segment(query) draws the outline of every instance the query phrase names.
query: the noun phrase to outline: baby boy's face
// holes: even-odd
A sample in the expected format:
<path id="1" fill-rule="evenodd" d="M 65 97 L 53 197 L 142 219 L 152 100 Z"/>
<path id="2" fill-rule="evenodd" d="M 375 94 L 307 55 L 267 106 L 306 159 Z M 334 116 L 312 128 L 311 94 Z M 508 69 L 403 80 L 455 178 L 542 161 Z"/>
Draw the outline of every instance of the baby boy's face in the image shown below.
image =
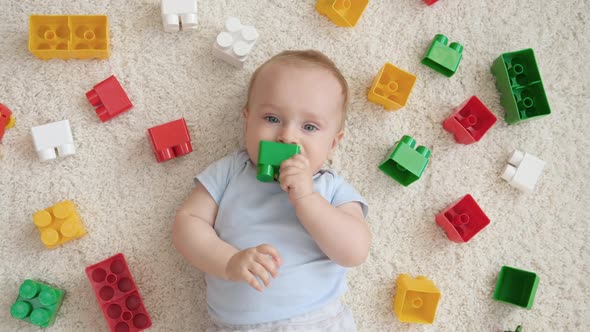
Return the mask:
<path id="1" fill-rule="evenodd" d="M 292 64 L 275 62 L 268 64 L 261 69 L 252 88 L 249 105 L 244 109 L 246 147 L 250 158 L 256 165 L 258 158 L 259 141 L 263 140 L 294 144 L 298 144 L 301 148 L 301 153 L 309 159 L 310 166 L 314 174 L 320 169 L 343 136 L 343 132 L 341 127 L 343 114 L 343 101 L 342 88 L 338 80 L 327 70 L 316 65 Z"/>

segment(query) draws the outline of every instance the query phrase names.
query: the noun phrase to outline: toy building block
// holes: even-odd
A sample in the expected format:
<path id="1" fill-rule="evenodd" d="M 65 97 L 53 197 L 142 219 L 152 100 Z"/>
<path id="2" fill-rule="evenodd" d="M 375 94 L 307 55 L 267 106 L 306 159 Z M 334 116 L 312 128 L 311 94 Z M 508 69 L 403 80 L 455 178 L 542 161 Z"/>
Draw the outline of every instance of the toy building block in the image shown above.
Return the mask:
<path id="1" fill-rule="evenodd" d="M 387 110 L 398 110 L 405 106 L 416 80 L 416 76 L 404 71 L 390 63 L 386 63 L 375 78 L 370 89 L 369 88 L 368 97 L 369 101 L 382 105 Z"/>
<path id="2" fill-rule="evenodd" d="M 437 2 L 439 0 L 424 0 L 425 3 L 429 6 L 430 6 Z"/>
<path id="3" fill-rule="evenodd" d="M 448 118 L 443 121 L 443 128 L 447 131 L 453 134 L 457 143 L 466 144 L 471 144 L 479 141 L 492 126 L 493 126 L 497 119 L 489 110 L 476 96 L 473 96 L 457 108 Z"/>
<path id="4" fill-rule="evenodd" d="M 27 279 L 21 285 L 19 289 L 19 294 L 15 302 L 11 307 L 11 315 L 15 318 L 28 322 L 40 327 L 47 327 L 53 325 L 63 300 L 65 293 L 64 291 L 46 284 L 34 280 Z"/>
<path id="5" fill-rule="evenodd" d="M 392 150 L 388 155 L 389 156 L 384 162 L 379 165 L 379 169 L 392 178 L 404 186 L 407 186 L 419 179 L 423 173 L 428 163 L 430 154 L 430 150 L 422 145 L 415 148 L 416 142 L 411 136 L 405 135 L 394 146 Z"/>
<path id="6" fill-rule="evenodd" d="M 408 323 L 413 323 L 432 324 L 434 320 L 438 304 L 441 294 L 433 282 L 429 279 L 423 276 L 419 276 L 415 279 L 406 274 L 401 274 L 396 281 L 397 289 L 393 305 L 394 311 L 400 321 Z"/>
<path id="7" fill-rule="evenodd" d="M 520 325 L 518 325 L 514 331 L 504 331 L 507 332 L 522 332 L 522 326 Z"/>
<path id="8" fill-rule="evenodd" d="M 546 163 L 535 156 L 528 153 L 516 150 L 512 154 L 507 165 L 500 176 L 511 185 L 525 192 L 532 192 L 538 180 L 542 173 L 545 164 Z"/>
<path id="9" fill-rule="evenodd" d="M 489 224 L 490 220 L 469 193 L 462 198 L 454 203 L 443 211 L 436 215 L 435 219 L 437 224 L 443 228 L 450 240 L 459 243 L 467 242 L 475 235 Z"/>
<path id="10" fill-rule="evenodd" d="M 505 119 L 507 123 L 512 124 L 527 120 L 549 115 L 551 112 L 535 57 L 532 49 L 522 49 L 524 50 L 501 54 L 494 62 L 491 68 L 492 73 L 496 79 L 496 86 L 501 95 L 501 104 L 506 111 Z"/>
<path id="11" fill-rule="evenodd" d="M 133 106 L 126 93 L 117 79 L 114 75 L 113 75 L 94 86 L 94 88 L 86 93 L 86 97 L 93 106 L 96 107 L 96 113 L 102 122 L 105 122 L 132 108 Z"/>
<path id="12" fill-rule="evenodd" d="M 12 115 L 12 111 L 7 107 L 4 104 L 0 103 L 0 142 L 1 142 L 6 130 L 11 128 L 14 126 L 15 120 L 14 116 Z"/>
<path id="13" fill-rule="evenodd" d="M 539 281 L 539 277 L 535 273 L 517 269 L 507 266 L 503 266 L 500 271 L 493 297 L 495 300 L 515 305 L 521 307 L 529 309 L 532 307 Z"/>
<path id="14" fill-rule="evenodd" d="M 318 0 L 316 4 L 316 9 L 319 13 L 328 17 L 335 24 L 340 27 L 354 27 L 360 18 L 368 4 L 368 0 Z"/>
<path id="15" fill-rule="evenodd" d="M 198 20 L 197 13 L 197 0 L 161 0 L 161 10 L 164 30 L 167 32 L 176 32 L 180 30 L 189 30 L 196 29 Z"/>
<path id="16" fill-rule="evenodd" d="M 74 58 L 81 59 L 88 59 L 92 58 L 105 59 L 110 56 L 109 43 L 108 18 L 104 15 L 31 15 L 29 25 L 29 49 L 34 56 L 45 60 L 53 58 L 66 59 Z"/>
<path id="17" fill-rule="evenodd" d="M 73 201 L 65 200 L 43 210 L 37 211 L 33 216 L 33 221 L 39 231 L 41 240 L 46 247 L 50 249 L 56 248 L 64 243 L 80 238 L 86 234 L 86 231 L 77 212 Z"/>
<path id="18" fill-rule="evenodd" d="M 73 143 L 73 138 L 70 126 L 69 119 L 51 123 L 35 127 L 32 127 L 31 131 L 36 151 L 41 161 L 46 161 L 55 159 L 58 154 L 61 157 L 72 155 L 75 153 L 75 147 Z"/>
<path id="19" fill-rule="evenodd" d="M 260 141 L 259 146 L 259 152 L 257 170 L 257 180 L 264 182 L 268 182 L 277 181 L 279 177 L 279 171 L 281 163 L 296 154 L 300 154 L 300 146 L 295 144 L 290 144 L 268 141 Z"/>
<path id="20" fill-rule="evenodd" d="M 184 118 L 179 119 L 157 126 L 148 129 L 148 138 L 152 146 L 157 162 L 162 162 L 185 155 L 192 152 L 191 138 Z"/>
<path id="21" fill-rule="evenodd" d="M 437 34 L 435 37 L 421 63 L 447 77 L 453 76 L 457 70 L 462 57 L 463 46 L 457 42 L 453 42 L 448 45 L 448 38 L 442 34 Z"/>
<path id="22" fill-rule="evenodd" d="M 86 274 L 94 290 L 97 301 L 107 323 L 111 331 L 127 331 L 131 332 L 140 331 L 149 328 L 152 324 L 150 316 L 146 310 L 141 296 L 138 290 L 135 282 L 130 272 L 124 256 L 121 252 L 107 259 L 90 266 L 85 269 Z"/>
<path id="23" fill-rule="evenodd" d="M 225 21 L 225 30 L 219 33 L 217 36 L 213 46 L 213 54 L 217 57 L 239 68 L 243 67 L 244 63 L 258 39 L 259 35 L 255 27 L 242 24 L 238 18 L 230 17 Z"/>

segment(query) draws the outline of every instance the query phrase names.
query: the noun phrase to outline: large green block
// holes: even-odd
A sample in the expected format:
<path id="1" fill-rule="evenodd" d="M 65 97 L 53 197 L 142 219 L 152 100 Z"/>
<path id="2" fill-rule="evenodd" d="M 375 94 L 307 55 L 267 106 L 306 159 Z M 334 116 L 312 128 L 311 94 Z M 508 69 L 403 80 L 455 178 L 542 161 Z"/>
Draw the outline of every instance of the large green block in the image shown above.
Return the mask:
<path id="1" fill-rule="evenodd" d="M 512 124 L 531 119 L 549 115 L 551 112 L 535 57 L 532 49 L 523 49 L 523 50 L 501 54 L 493 63 L 491 69 L 492 73 L 496 78 L 496 86 L 501 95 L 501 104 L 506 111 L 505 119 L 507 123 Z"/>
<path id="2" fill-rule="evenodd" d="M 300 153 L 300 149 L 299 145 L 282 143 L 269 141 L 260 141 L 259 150 L 257 170 L 257 180 L 264 182 L 271 182 L 279 179 L 279 172 L 280 164 L 294 155 Z"/>
<path id="3" fill-rule="evenodd" d="M 29 322 L 40 327 L 47 327 L 53 325 L 59 309 L 62 303 L 64 296 L 64 291 L 50 286 L 46 284 L 28 279 L 22 283 L 19 289 L 19 294 L 17 299 L 11 307 L 11 315 L 15 318 Z"/>
<path id="4" fill-rule="evenodd" d="M 379 165 L 379 169 L 402 185 L 407 186 L 419 179 L 423 173 L 428 163 L 430 154 L 430 150 L 422 145 L 415 148 L 416 142 L 411 136 L 404 135 L 400 141 L 395 144 L 393 150 L 387 155 L 389 156 L 384 162 Z"/>
<path id="5" fill-rule="evenodd" d="M 534 273 L 514 268 L 507 266 L 503 266 L 500 271 L 493 297 L 495 300 L 515 305 L 521 307 L 529 309 L 532 307 L 539 281 L 539 277 Z"/>
<path id="6" fill-rule="evenodd" d="M 421 63 L 447 77 L 453 76 L 457 70 L 462 57 L 463 46 L 457 42 L 453 42 L 448 46 L 448 38 L 442 34 L 437 34 L 435 37 Z"/>

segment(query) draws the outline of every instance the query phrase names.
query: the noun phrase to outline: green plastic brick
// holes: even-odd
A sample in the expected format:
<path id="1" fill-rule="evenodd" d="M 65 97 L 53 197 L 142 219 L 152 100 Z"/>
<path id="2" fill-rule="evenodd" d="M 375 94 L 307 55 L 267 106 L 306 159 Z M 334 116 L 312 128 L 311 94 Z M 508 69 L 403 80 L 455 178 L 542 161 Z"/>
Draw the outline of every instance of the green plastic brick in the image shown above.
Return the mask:
<path id="1" fill-rule="evenodd" d="M 416 142 L 411 136 L 404 135 L 400 141 L 394 147 L 392 151 L 387 155 L 389 156 L 384 162 L 379 165 L 379 169 L 392 178 L 404 186 L 407 186 L 419 179 L 423 173 L 428 163 L 430 154 L 430 150 L 422 145 L 415 148 Z"/>
<path id="2" fill-rule="evenodd" d="M 448 38 L 442 34 L 437 34 L 435 37 L 421 63 L 447 77 L 453 76 L 456 72 L 462 57 L 463 46 L 457 42 L 453 42 L 448 46 Z"/>
<path id="3" fill-rule="evenodd" d="M 62 303 L 65 291 L 55 288 L 43 283 L 28 279 L 22 283 L 19 289 L 19 294 L 17 299 L 11 307 L 11 315 L 15 318 L 28 322 L 40 327 L 47 327 L 53 325 L 59 309 Z"/>
<path id="4" fill-rule="evenodd" d="M 505 119 L 507 123 L 512 124 L 531 119 L 549 115 L 551 112 L 535 57 L 532 49 L 525 49 L 519 51 L 501 54 L 494 62 L 491 68 L 492 73 L 496 78 L 496 86 L 501 95 L 501 104 L 506 111 Z"/>
<path id="5" fill-rule="evenodd" d="M 300 147 L 295 144 L 290 144 L 268 141 L 260 141 L 257 171 L 257 180 L 264 182 L 271 182 L 279 178 L 279 172 L 280 164 L 294 155 L 300 153 Z"/>
<path id="6" fill-rule="evenodd" d="M 493 296 L 495 300 L 515 305 L 521 307 L 529 309 L 532 307 L 534 300 L 539 280 L 538 276 L 535 273 L 517 269 L 507 266 L 503 266 L 501 269 Z"/>
<path id="7" fill-rule="evenodd" d="M 514 331 L 504 331 L 507 332 L 522 332 L 522 328 L 521 325 L 518 325 Z"/>

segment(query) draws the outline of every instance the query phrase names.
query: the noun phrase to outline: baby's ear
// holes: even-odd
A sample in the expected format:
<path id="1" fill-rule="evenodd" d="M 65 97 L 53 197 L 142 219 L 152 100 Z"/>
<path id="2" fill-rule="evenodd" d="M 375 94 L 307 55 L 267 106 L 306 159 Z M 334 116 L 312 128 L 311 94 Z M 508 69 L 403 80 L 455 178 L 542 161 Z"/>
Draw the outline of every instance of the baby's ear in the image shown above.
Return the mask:
<path id="1" fill-rule="evenodd" d="M 332 145 L 330 151 L 331 155 L 336 150 L 337 146 L 342 139 L 344 134 L 344 130 L 342 128 L 335 136 L 333 140 Z"/>
<path id="2" fill-rule="evenodd" d="M 244 119 L 247 119 L 249 112 L 247 107 L 244 107 L 242 111 L 242 116 L 243 114 Z"/>

